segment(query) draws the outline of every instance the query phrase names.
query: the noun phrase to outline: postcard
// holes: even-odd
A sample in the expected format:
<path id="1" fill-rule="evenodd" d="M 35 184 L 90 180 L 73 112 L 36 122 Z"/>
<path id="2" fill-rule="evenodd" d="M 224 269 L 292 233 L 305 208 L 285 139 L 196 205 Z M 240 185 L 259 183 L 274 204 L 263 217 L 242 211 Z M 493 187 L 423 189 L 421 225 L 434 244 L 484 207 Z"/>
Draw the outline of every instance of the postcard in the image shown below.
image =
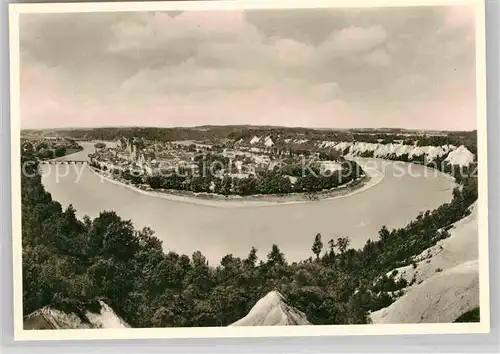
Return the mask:
<path id="1" fill-rule="evenodd" d="M 489 332 L 489 308 L 485 35 L 484 1 L 474 0 L 389 1 L 385 0 L 244 1 L 127 2 L 10 5 L 10 30 L 14 311 L 16 340 L 253 337 Z"/>

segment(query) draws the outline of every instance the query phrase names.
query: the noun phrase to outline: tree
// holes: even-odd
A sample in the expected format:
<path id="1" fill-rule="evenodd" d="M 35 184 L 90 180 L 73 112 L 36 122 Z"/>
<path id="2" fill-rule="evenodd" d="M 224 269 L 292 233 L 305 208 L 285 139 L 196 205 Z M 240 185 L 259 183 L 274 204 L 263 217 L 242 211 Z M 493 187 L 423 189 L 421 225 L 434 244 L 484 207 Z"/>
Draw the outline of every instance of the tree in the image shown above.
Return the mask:
<path id="1" fill-rule="evenodd" d="M 340 253 L 343 254 L 345 253 L 350 243 L 350 239 L 347 237 L 339 237 L 337 240 L 337 246 L 339 250 Z"/>
<path id="2" fill-rule="evenodd" d="M 66 147 L 62 146 L 61 147 L 57 147 L 55 150 L 55 157 L 61 157 L 65 155 L 66 153 Z"/>
<path id="3" fill-rule="evenodd" d="M 367 242 L 363 249 L 349 249 L 349 238 L 343 237 L 328 242 L 329 249 L 319 262 L 312 262 L 313 258 L 288 264 L 278 245 L 273 245 L 266 261 L 257 261 L 257 250 L 253 247 L 245 259 L 228 255 L 223 258 L 220 266 L 210 266 L 201 252 L 195 252 L 192 257 L 172 252 L 164 253 L 161 242 L 150 229 L 136 230 L 130 222 L 122 220 L 115 212 L 104 212 L 94 219 L 87 217 L 79 221 L 72 206 L 64 210 L 45 190 L 36 164 L 26 166 L 26 173 L 21 174 L 23 266 L 23 310 L 26 315 L 44 306 L 78 314 L 98 311 L 98 299 L 102 299 L 134 327 L 225 326 L 244 316 L 261 297 L 271 290 L 278 290 L 314 324 L 358 324 L 367 322 L 367 313 L 390 305 L 407 285 L 405 280 L 381 276 L 396 268 L 412 262 L 414 256 L 447 237 L 452 224 L 470 213 L 469 208 L 477 198 L 478 183 L 471 166 L 461 180 L 462 188 L 455 189 L 453 200 L 434 210 L 423 213 L 404 227 L 397 229 L 381 228 L 379 240 Z M 261 180 L 265 179 L 263 190 L 280 190 L 280 181 L 275 174 L 262 172 L 258 178 L 247 179 L 260 188 Z M 179 188 L 186 180 L 175 177 L 162 179 L 149 179 L 153 185 Z M 321 234 L 317 234 L 312 250 L 318 256 L 322 251 Z M 34 152 L 22 151 L 21 164 L 37 159 Z M 304 180 L 310 188 L 323 188 L 328 181 L 317 183 L 311 178 Z M 258 190 L 249 186 L 231 191 Z M 343 254 L 332 256 L 338 250 Z M 198 184 L 204 188 L 205 180 Z"/>
<path id="4" fill-rule="evenodd" d="M 37 152 L 37 156 L 41 159 L 50 159 L 54 158 L 54 151 L 51 149 L 45 148 L 47 149 L 42 149 Z"/>
<path id="5" fill-rule="evenodd" d="M 390 237 L 390 233 L 385 225 L 384 224 L 379 232 L 379 235 L 380 239 L 383 243 L 388 241 L 389 237 Z"/>
<path id="6" fill-rule="evenodd" d="M 222 194 L 227 195 L 229 195 L 231 192 L 232 183 L 232 179 L 230 176 L 226 175 L 227 176 L 224 176 L 222 181 L 222 185 L 221 190 L 222 188 Z"/>
<path id="7" fill-rule="evenodd" d="M 330 253 L 333 254 L 334 254 L 334 249 L 336 245 L 334 239 L 331 239 L 328 241 Z"/>
<path id="8" fill-rule="evenodd" d="M 285 259 L 284 255 L 280 250 L 278 246 L 279 245 L 273 244 L 272 247 L 271 251 L 268 255 L 268 263 L 272 265 L 284 265 L 285 263 Z"/>
<path id="9" fill-rule="evenodd" d="M 329 250 L 325 257 L 326 260 L 331 263 L 335 260 L 335 250 L 336 244 L 334 239 L 330 239 L 328 242 L 329 248 Z"/>
<path id="10" fill-rule="evenodd" d="M 252 247 L 247 258 L 244 261 L 244 263 L 253 267 L 255 265 L 258 258 L 257 255 L 257 249 L 254 247 Z"/>
<path id="11" fill-rule="evenodd" d="M 318 259 L 323 247 L 323 244 L 321 240 L 321 235 L 319 232 L 315 237 L 315 239 L 311 249 L 312 249 L 312 252 L 316 255 L 316 259 Z"/>
<path id="12" fill-rule="evenodd" d="M 32 143 L 30 142 L 25 142 L 22 147 L 24 155 L 25 154 L 31 154 L 35 151 Z"/>

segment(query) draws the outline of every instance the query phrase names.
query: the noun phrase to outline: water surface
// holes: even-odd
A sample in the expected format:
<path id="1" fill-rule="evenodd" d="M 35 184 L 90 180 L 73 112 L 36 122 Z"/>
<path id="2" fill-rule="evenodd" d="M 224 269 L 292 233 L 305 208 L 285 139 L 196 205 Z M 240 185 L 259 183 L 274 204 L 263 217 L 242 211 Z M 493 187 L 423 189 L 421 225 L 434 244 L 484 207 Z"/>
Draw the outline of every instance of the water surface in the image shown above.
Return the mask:
<path id="1" fill-rule="evenodd" d="M 451 200 L 454 181 L 441 174 L 430 173 L 424 166 L 411 165 L 412 177 L 406 173 L 401 177 L 400 168 L 406 164 L 385 161 L 385 176 L 381 182 L 371 188 L 356 194 L 343 198 L 302 203 L 233 208 L 225 208 L 172 201 L 142 194 L 123 186 L 111 183 L 102 179 L 85 165 L 48 165 L 42 167 L 46 173 L 42 179 L 46 189 L 65 207 L 73 203 L 79 217 L 86 215 L 96 217 L 102 210 L 115 210 L 123 219 L 131 219 L 136 228 L 151 227 L 162 241 L 166 251 L 172 250 L 190 255 L 198 249 L 213 263 L 218 263 L 223 256 L 230 253 L 236 256 L 246 256 L 252 246 L 258 248 L 260 257 L 265 257 L 273 243 L 278 244 L 288 260 L 295 261 L 312 256 L 311 246 L 316 234 L 320 232 L 326 249 L 328 239 L 349 236 L 352 247 L 362 247 L 368 239 L 376 239 L 383 224 L 390 228 L 404 226 L 421 212 L 431 209 Z M 68 160 L 84 160 L 93 150 L 93 143 L 81 143 L 85 150 L 62 158 Z M 68 171 L 66 176 L 57 176 L 55 168 L 60 169 L 60 175 Z M 382 161 L 365 160 L 379 165 Z"/>

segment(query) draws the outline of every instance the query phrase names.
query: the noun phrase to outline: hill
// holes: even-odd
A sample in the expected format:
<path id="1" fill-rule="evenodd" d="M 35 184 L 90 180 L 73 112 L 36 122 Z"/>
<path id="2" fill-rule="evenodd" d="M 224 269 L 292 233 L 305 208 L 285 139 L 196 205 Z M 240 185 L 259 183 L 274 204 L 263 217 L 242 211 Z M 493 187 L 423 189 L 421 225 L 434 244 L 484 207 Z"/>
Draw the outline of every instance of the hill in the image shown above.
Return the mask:
<path id="1" fill-rule="evenodd" d="M 230 325 L 231 326 L 278 326 L 301 325 L 312 325 L 307 319 L 305 314 L 297 309 L 288 305 L 285 301 L 283 295 L 276 291 L 272 291 L 259 300 L 246 316 Z"/>

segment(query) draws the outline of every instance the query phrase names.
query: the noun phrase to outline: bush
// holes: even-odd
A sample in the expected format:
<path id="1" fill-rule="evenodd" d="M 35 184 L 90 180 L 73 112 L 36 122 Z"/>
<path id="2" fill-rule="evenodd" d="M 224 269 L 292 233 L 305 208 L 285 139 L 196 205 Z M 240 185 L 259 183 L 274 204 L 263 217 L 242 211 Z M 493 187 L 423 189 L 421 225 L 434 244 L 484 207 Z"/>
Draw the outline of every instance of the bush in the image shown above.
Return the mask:
<path id="1" fill-rule="evenodd" d="M 465 323 L 476 322 L 480 322 L 480 308 L 478 307 L 459 316 L 454 322 L 455 323 Z"/>

